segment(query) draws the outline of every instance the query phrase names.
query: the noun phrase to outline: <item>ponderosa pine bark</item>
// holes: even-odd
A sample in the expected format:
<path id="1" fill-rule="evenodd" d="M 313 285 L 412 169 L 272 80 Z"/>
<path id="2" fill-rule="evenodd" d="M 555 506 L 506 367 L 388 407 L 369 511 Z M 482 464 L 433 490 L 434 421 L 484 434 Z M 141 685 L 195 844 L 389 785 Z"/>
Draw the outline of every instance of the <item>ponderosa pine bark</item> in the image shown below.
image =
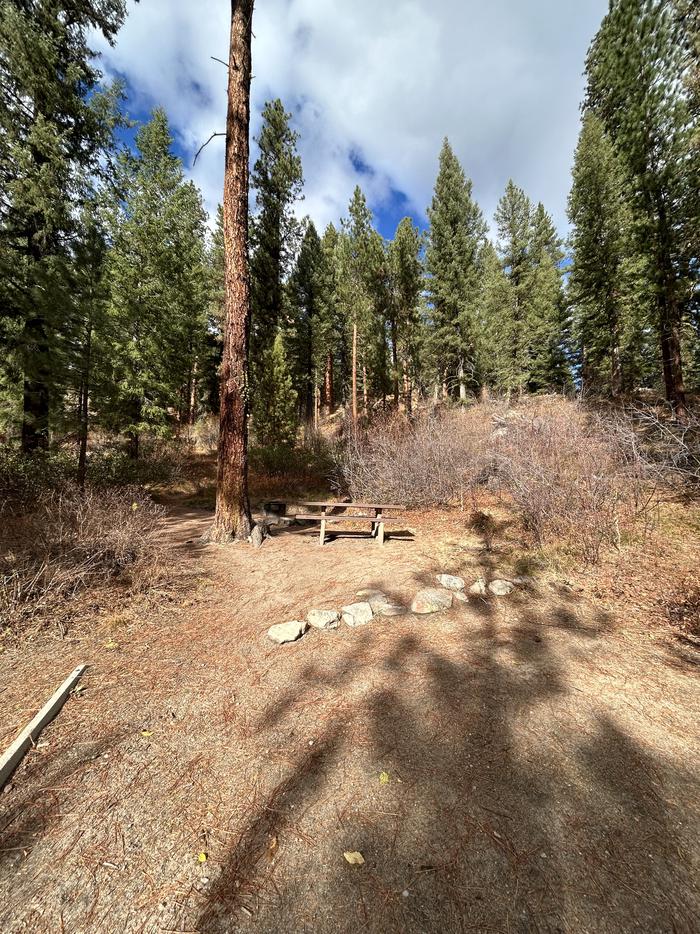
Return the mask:
<path id="1" fill-rule="evenodd" d="M 252 526 L 248 493 L 248 400 L 247 363 L 251 312 L 248 261 L 248 183 L 252 20 L 254 0 L 232 0 L 232 10 L 228 81 L 228 99 L 223 209 L 225 280 L 224 336 L 220 383 L 220 419 L 216 511 L 215 519 L 209 538 L 220 543 L 245 539 L 251 534 Z"/>

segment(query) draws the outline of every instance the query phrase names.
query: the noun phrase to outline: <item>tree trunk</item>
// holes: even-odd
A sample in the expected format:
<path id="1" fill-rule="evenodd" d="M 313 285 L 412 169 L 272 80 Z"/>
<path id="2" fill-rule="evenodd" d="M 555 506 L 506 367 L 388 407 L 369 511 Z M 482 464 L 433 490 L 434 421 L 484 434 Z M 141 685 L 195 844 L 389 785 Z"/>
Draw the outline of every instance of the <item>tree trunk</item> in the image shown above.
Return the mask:
<path id="1" fill-rule="evenodd" d="M 89 401 L 91 366 L 91 348 L 92 326 L 90 322 L 86 329 L 86 339 L 83 372 L 81 377 L 79 411 L 79 446 L 77 480 L 80 488 L 84 489 L 86 477 L 86 464 L 89 420 Z"/>
<path id="2" fill-rule="evenodd" d="M 357 428 L 358 415 L 357 408 L 357 324 L 353 322 L 352 351 L 352 414 L 353 428 Z"/>
<path id="3" fill-rule="evenodd" d="M 197 397 L 197 386 L 198 360 L 195 358 L 191 367 L 189 393 L 189 401 L 188 424 L 193 427 L 196 421 Z"/>
<path id="4" fill-rule="evenodd" d="M 465 381 L 465 375 L 464 366 L 462 360 L 460 358 L 458 368 L 459 395 L 461 403 L 466 403 L 467 399 L 467 389 Z"/>
<path id="5" fill-rule="evenodd" d="M 394 405 L 398 410 L 400 399 L 400 380 L 399 367 L 398 344 L 398 330 L 396 320 L 392 318 L 391 323 L 392 367 L 393 383 Z"/>
<path id="6" fill-rule="evenodd" d="M 332 352 L 328 351 L 326 359 L 324 375 L 323 396 L 323 403 L 326 410 L 326 414 L 330 414 L 334 407 L 333 380 L 333 357 Z"/>
<path id="7" fill-rule="evenodd" d="M 367 416 L 369 411 L 369 401 L 368 394 L 367 373 L 366 366 L 363 362 L 362 369 L 362 375 L 363 397 L 363 407 L 365 416 Z"/>
<path id="8" fill-rule="evenodd" d="M 671 404 L 674 414 L 679 420 L 684 421 L 687 417 L 687 409 L 682 371 L 679 316 L 676 304 L 672 298 L 669 302 L 666 296 L 661 296 L 659 301 L 660 307 L 660 343 L 666 399 Z"/>
<path id="9" fill-rule="evenodd" d="M 404 363 L 403 374 L 403 390 L 405 411 L 410 415 L 412 412 L 412 387 L 410 378 L 409 378 L 407 370 Z"/>
<path id="10" fill-rule="evenodd" d="M 49 443 L 49 413 L 50 405 L 49 382 L 49 352 L 45 321 L 42 317 L 36 316 L 27 320 L 24 328 L 23 341 L 26 363 L 24 369 L 25 374 L 23 388 L 22 452 L 29 453 L 40 449 L 47 450 Z"/>
<path id="11" fill-rule="evenodd" d="M 211 540 L 221 543 L 248 538 L 252 530 L 248 490 L 248 417 L 247 362 L 251 312 L 248 264 L 248 187 L 252 17 L 254 0 L 232 0 L 232 10 L 228 78 L 228 98 L 223 209 L 225 268 L 225 300 L 223 354 L 220 378 L 220 419 L 216 511 L 214 524 L 209 534 Z"/>

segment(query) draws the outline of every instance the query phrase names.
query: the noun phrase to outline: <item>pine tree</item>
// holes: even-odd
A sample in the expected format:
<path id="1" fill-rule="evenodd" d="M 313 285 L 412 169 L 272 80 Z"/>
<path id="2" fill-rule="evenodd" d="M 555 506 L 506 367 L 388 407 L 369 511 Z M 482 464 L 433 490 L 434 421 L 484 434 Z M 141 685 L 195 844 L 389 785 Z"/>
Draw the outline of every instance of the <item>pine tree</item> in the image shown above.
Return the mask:
<path id="1" fill-rule="evenodd" d="M 510 361 L 506 367 L 502 356 L 498 366 L 501 382 L 498 388 L 518 392 L 547 390 L 564 386 L 569 380 L 565 344 L 566 323 L 562 283 L 561 264 L 564 255 L 561 243 L 551 218 L 540 202 L 534 210 L 526 193 L 510 180 L 495 212 L 502 269 L 508 280 L 509 306 L 499 311 L 503 320 L 498 329 L 509 336 Z"/>
<path id="2" fill-rule="evenodd" d="M 250 225 L 252 319 L 250 345 L 251 373 L 253 385 L 254 417 L 260 414 L 260 406 L 264 406 L 265 354 L 272 349 L 283 316 L 285 283 L 299 242 L 299 224 L 293 213 L 294 205 L 300 198 L 303 183 L 301 161 L 296 151 L 297 135 L 290 126 L 291 115 L 286 112 L 281 101 L 277 99 L 266 104 L 262 113 L 263 125 L 257 140 L 259 154 L 251 174 L 251 186 L 254 190 L 256 207 Z"/>
<path id="3" fill-rule="evenodd" d="M 338 290 L 338 252 L 339 234 L 333 224 L 329 224 L 324 232 L 321 242 L 322 252 L 318 280 L 318 312 L 314 320 L 313 336 L 314 360 L 315 373 L 322 374 L 320 397 L 321 404 L 328 415 L 334 409 L 339 389 L 346 385 L 349 371 L 347 359 L 344 322 L 339 305 Z"/>
<path id="4" fill-rule="evenodd" d="M 345 323 L 347 340 L 352 360 L 350 372 L 352 386 L 351 395 L 353 423 L 358 421 L 358 382 L 361 382 L 365 408 L 367 409 L 374 376 L 381 382 L 386 361 L 386 350 L 382 312 L 382 284 L 385 258 L 382 239 L 372 226 L 372 214 L 358 185 L 354 191 L 349 207 L 348 218 L 343 220 L 337 246 L 337 284 L 338 306 Z"/>
<path id="5" fill-rule="evenodd" d="M 521 392 L 526 388 L 530 374 L 528 319 L 528 306 L 530 299 L 532 264 L 530 249 L 532 238 L 532 205 L 525 192 L 509 180 L 504 194 L 497 205 L 495 220 L 499 241 L 498 246 L 502 266 L 509 283 L 510 306 L 502 312 L 509 319 L 504 324 L 505 332 L 510 335 L 510 364 L 502 373 L 504 381 L 499 388 Z"/>
<path id="6" fill-rule="evenodd" d="M 402 394 L 407 411 L 411 410 L 412 388 L 418 374 L 418 350 L 420 343 L 420 299 L 424 283 L 423 269 L 420 256 L 422 236 L 410 218 L 406 217 L 399 222 L 394 239 L 390 243 L 388 249 L 389 284 L 388 319 L 392 358 L 392 378 L 394 402 L 397 407 Z"/>
<path id="7" fill-rule="evenodd" d="M 113 245 L 109 259 L 111 335 L 110 360 L 113 387 L 106 407 L 111 427 L 128 433 L 132 456 L 138 456 L 139 436 L 145 429 L 167 429 L 171 409 L 177 411 L 179 420 L 192 421 L 198 363 L 206 330 L 206 279 L 204 247 L 205 218 L 198 189 L 184 181 L 181 163 L 170 151 L 172 141 L 164 111 L 155 110 L 150 122 L 140 129 L 136 138 L 137 155 L 126 154 L 121 162 L 124 197 L 115 208 L 113 223 Z"/>
<path id="8" fill-rule="evenodd" d="M 639 264 L 634 252 L 635 234 L 627 180 L 619 158 L 598 116 L 588 111 L 584 117 L 574 162 L 572 187 L 568 209 L 572 229 L 571 242 L 573 260 L 569 277 L 569 299 L 575 314 L 575 336 L 584 391 L 604 391 L 616 398 L 638 378 L 632 357 L 632 346 L 644 333 L 642 317 L 646 309 L 643 291 L 634 287 L 638 278 L 633 275 Z"/>
<path id="9" fill-rule="evenodd" d="M 296 439 L 298 419 L 298 399 L 288 361 L 288 356 L 282 334 L 279 330 L 272 347 L 266 354 L 266 362 L 268 378 L 266 382 L 266 408 L 260 411 L 254 425 L 256 442 L 260 445 L 270 447 L 292 447 Z"/>
<path id="10" fill-rule="evenodd" d="M 316 322 L 321 312 L 322 267 L 324 262 L 323 247 L 314 224 L 308 220 L 297 260 L 288 285 L 289 313 L 284 332 L 293 379 L 294 390 L 300 406 L 300 416 L 308 427 L 314 419 L 317 392 L 319 385 L 319 376 L 314 341 L 318 327 Z"/>
<path id="11" fill-rule="evenodd" d="M 484 386 L 506 392 L 513 389 L 513 348 L 517 339 L 513 314 L 514 305 L 511 282 L 505 272 L 495 247 L 487 241 L 482 250 L 481 263 L 483 271 L 477 308 L 477 356 Z"/>
<path id="12" fill-rule="evenodd" d="M 124 0 L 72 0 L 59 4 L 45 0 L 2 0 L 0 7 L 0 133 L 0 228 L 2 244 L 3 302 L 9 325 L 3 332 L 5 355 L 15 370 L 5 374 L 11 380 L 16 372 L 22 380 L 22 442 L 25 452 L 48 445 L 52 390 L 59 389 L 57 375 L 61 338 L 70 310 L 67 245 L 75 232 L 84 176 L 98 170 L 100 150 L 111 143 L 110 127 L 102 120 L 101 109 L 90 104 L 100 77 L 87 42 L 90 29 L 98 30 L 111 42 L 124 19 Z"/>
<path id="13" fill-rule="evenodd" d="M 247 538 L 253 529 L 248 490 L 248 426 L 249 404 L 248 377 L 248 351 L 251 315 L 250 284 L 248 272 L 248 248 L 249 140 L 252 24 L 254 0 L 232 0 L 229 54 L 223 211 L 225 306 L 220 387 L 220 421 L 218 455 L 216 511 L 213 526 L 208 534 L 211 540 L 224 543 Z"/>
<path id="14" fill-rule="evenodd" d="M 479 376 L 476 370 L 476 340 L 474 322 L 480 285 L 479 255 L 486 235 L 486 225 L 479 207 L 472 198 L 472 184 L 465 174 L 446 138 L 440 154 L 438 174 L 431 206 L 428 210 L 430 226 L 426 253 L 427 287 L 432 309 L 432 325 L 430 337 L 430 350 L 437 378 L 451 389 L 457 389 L 461 399 L 465 399 L 468 386 L 473 389 L 478 386 Z"/>
<path id="15" fill-rule="evenodd" d="M 689 156 L 692 122 L 683 82 L 685 49 L 684 37 L 670 0 L 613 0 L 589 51 L 586 64 L 588 82 L 586 104 L 601 120 L 629 176 L 641 249 L 647 256 L 656 309 L 656 315 L 666 396 L 680 419 L 687 415 L 683 375 L 681 337 L 689 297 L 693 239 L 697 221 L 693 207 L 698 185 L 698 158 Z"/>

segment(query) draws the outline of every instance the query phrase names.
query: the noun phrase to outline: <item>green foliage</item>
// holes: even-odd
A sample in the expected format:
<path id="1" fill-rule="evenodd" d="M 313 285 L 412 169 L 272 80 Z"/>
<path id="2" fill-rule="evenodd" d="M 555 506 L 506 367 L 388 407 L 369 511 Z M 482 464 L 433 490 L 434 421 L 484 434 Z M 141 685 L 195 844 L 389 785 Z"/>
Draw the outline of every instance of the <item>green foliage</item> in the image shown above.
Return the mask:
<path id="1" fill-rule="evenodd" d="M 253 424 L 255 439 L 258 445 L 267 446 L 293 446 L 297 432 L 297 409 L 298 401 L 289 367 L 281 333 L 278 333 L 271 348 L 264 352 L 261 361 L 264 375 L 254 399 L 253 416 Z"/>
<path id="2" fill-rule="evenodd" d="M 681 353 L 682 326 L 692 304 L 697 262 L 698 193 L 700 178 L 700 152 L 693 146 L 694 126 L 686 85 L 688 36 L 671 0 L 613 0 L 585 60 L 588 80 L 586 104 L 600 119 L 621 160 L 629 180 L 639 253 L 647 259 L 650 284 L 656 306 L 656 320 L 667 397 L 680 413 L 685 406 Z"/>
<path id="3" fill-rule="evenodd" d="M 569 218 L 572 224 L 571 246 L 573 254 L 569 280 L 569 299 L 574 313 L 574 335 L 584 391 L 616 396 L 645 381 L 644 357 L 654 356 L 647 343 L 651 324 L 645 259 L 636 252 L 637 237 L 628 179 L 619 158 L 599 118 L 593 112 L 587 112 L 584 117 L 573 169 L 573 184 L 569 199 Z"/>
<path id="4" fill-rule="evenodd" d="M 440 154 L 438 174 L 431 206 L 428 210 L 430 226 L 426 253 L 427 289 L 432 306 L 429 351 L 436 377 L 463 397 L 467 386 L 477 388 L 479 381 L 476 353 L 475 316 L 481 273 L 479 259 L 487 228 L 480 209 L 472 197 L 472 182 L 467 178 L 446 138 Z"/>
<path id="5" fill-rule="evenodd" d="M 293 213 L 294 206 L 301 196 L 303 182 L 301 161 L 296 151 L 297 135 L 290 126 L 291 115 L 285 111 L 281 101 L 277 99 L 266 104 L 262 115 L 263 125 L 257 140 L 259 154 L 251 174 L 251 187 L 255 192 L 256 206 L 250 222 L 250 262 L 252 317 L 250 342 L 251 378 L 254 394 L 266 378 L 266 367 L 260 365 L 266 353 L 272 346 L 283 316 L 285 282 L 299 242 L 299 223 Z"/>
<path id="6" fill-rule="evenodd" d="M 482 295 L 481 317 L 488 340 L 482 344 L 482 365 L 494 388 L 508 392 L 539 391 L 566 386 L 571 381 L 566 357 L 568 324 L 566 317 L 561 277 L 562 247 L 551 218 L 541 203 L 534 208 L 525 193 L 510 180 L 494 215 L 499 239 L 500 274 L 496 267 L 493 250 L 484 251 L 485 274 Z"/>
<path id="7" fill-rule="evenodd" d="M 112 248 L 107 262 L 111 291 L 108 332 L 105 336 L 104 359 L 110 370 L 101 405 L 102 422 L 112 429 L 128 433 L 134 441 L 145 429 L 168 431 L 171 411 L 177 412 L 180 419 L 193 420 L 193 384 L 206 339 L 208 298 L 204 232 L 205 218 L 200 195 L 194 184 L 184 181 L 181 163 L 170 151 L 172 141 L 164 112 L 156 109 L 150 122 L 140 129 L 136 138 L 137 155 L 125 154 L 120 165 L 122 199 L 114 207 L 112 218 Z"/>
<path id="8" fill-rule="evenodd" d="M 0 180 L 0 243 L 1 296 L 6 320 L 0 331 L 5 411 L 16 409 L 18 393 L 22 395 L 22 433 L 25 450 L 47 445 L 52 398 L 61 392 L 67 364 L 63 344 L 71 313 L 70 242 L 78 234 L 80 207 L 85 195 L 86 179 L 100 173 L 100 155 L 111 142 L 114 96 L 95 94 L 100 76 L 87 43 L 90 30 L 98 30 L 111 42 L 124 19 L 124 0 L 73 0 L 60 4 L 43 0 L 0 0 Z"/>
<path id="9" fill-rule="evenodd" d="M 388 244 L 388 291 L 387 314 L 392 352 L 392 381 L 394 385 L 394 398 L 397 405 L 400 392 L 404 391 L 406 405 L 410 409 L 412 385 L 420 381 L 420 371 L 423 330 L 420 301 L 424 286 L 423 266 L 421 260 L 422 236 L 409 217 L 405 217 L 399 223 L 393 240 Z"/>

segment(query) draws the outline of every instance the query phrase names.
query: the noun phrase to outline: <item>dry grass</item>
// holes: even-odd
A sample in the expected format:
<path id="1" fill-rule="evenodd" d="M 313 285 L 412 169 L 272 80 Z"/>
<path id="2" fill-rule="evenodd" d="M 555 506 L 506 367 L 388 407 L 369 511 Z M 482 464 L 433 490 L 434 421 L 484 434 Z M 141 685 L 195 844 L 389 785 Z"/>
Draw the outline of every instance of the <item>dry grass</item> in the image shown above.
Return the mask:
<path id="1" fill-rule="evenodd" d="M 4 544 L 0 559 L 0 615 L 4 626 L 14 630 L 42 617 L 51 609 L 83 590 L 116 580 L 131 592 L 144 590 L 158 578 L 162 570 L 163 547 L 159 527 L 163 511 L 139 488 L 81 490 L 66 487 L 55 491 L 42 491 L 31 508 L 6 516 L 4 522 Z"/>

